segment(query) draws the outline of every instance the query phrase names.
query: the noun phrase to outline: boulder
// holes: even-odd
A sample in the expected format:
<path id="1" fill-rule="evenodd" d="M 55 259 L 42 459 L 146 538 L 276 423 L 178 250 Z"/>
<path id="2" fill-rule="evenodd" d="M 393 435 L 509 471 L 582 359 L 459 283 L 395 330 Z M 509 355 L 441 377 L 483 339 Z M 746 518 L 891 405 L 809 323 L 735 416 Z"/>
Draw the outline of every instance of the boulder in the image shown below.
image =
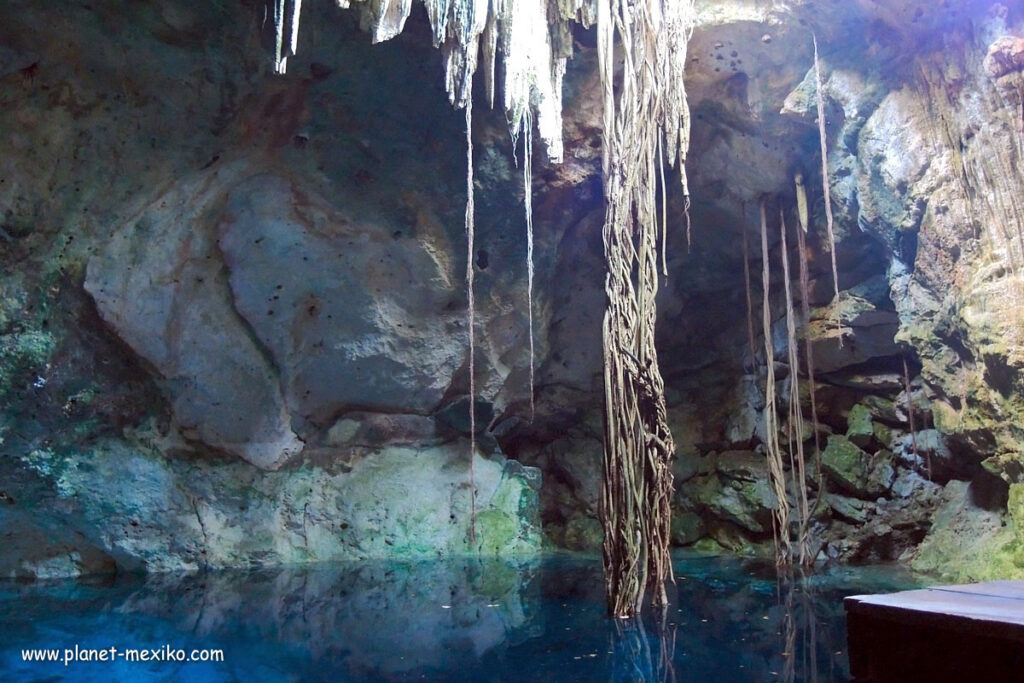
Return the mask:
<path id="1" fill-rule="evenodd" d="M 986 74 L 993 79 L 997 79 L 1010 73 L 1024 71 L 1024 37 L 1007 35 L 998 38 L 990 45 L 983 64 Z"/>
<path id="2" fill-rule="evenodd" d="M 1024 454 L 1017 452 L 995 455 L 985 459 L 981 463 L 985 470 L 1003 479 L 1009 484 L 1019 484 L 1024 483 Z"/>
<path id="3" fill-rule="evenodd" d="M 673 511 L 671 527 L 671 533 L 672 543 L 677 546 L 682 546 L 691 545 L 700 539 L 704 533 L 704 522 L 700 515 L 693 512 L 681 512 Z"/>
<path id="4" fill-rule="evenodd" d="M 816 371 L 822 374 L 830 373 L 875 359 L 898 355 L 901 351 L 893 339 L 899 327 L 899 318 L 895 311 L 878 309 L 872 302 L 855 296 L 845 295 L 841 299 L 839 308 L 840 326 L 836 326 L 831 307 L 823 308 L 811 315 L 818 319 L 813 319 L 809 327 Z"/>
<path id="5" fill-rule="evenodd" d="M 276 369 L 264 346 L 249 331 L 249 323 L 236 312 L 226 273 L 216 256 L 217 238 L 207 215 L 223 198 L 226 188 L 246 171 L 237 165 L 181 180 L 134 219 L 120 226 L 88 263 L 84 286 L 94 299 L 100 315 L 133 350 L 154 366 L 172 403 L 175 421 L 188 437 L 233 454 L 263 469 L 274 469 L 301 451 L 304 443 L 292 429 L 285 398 L 281 391 Z"/>
<path id="6" fill-rule="evenodd" d="M 728 474 L 717 473 L 692 479 L 685 490 L 691 492 L 698 508 L 716 517 L 756 534 L 762 534 L 771 529 L 771 510 L 776 506 L 776 499 L 769 482 L 766 463 L 762 457 L 756 461 L 748 456 L 741 458 L 739 464 L 725 466 Z M 760 476 L 753 476 L 759 466 Z"/>
<path id="7" fill-rule="evenodd" d="M 876 511 L 874 504 L 866 501 L 837 494 L 826 493 L 826 502 L 829 508 L 838 516 L 851 522 L 861 524 L 867 521 L 870 515 Z"/>
<path id="8" fill-rule="evenodd" d="M 873 456 L 858 447 L 843 435 L 834 435 L 829 437 L 827 446 L 822 453 L 822 465 L 830 480 L 846 491 L 862 498 L 872 499 L 887 493 L 896 475 L 891 462 L 893 453 L 883 450 Z"/>
<path id="9" fill-rule="evenodd" d="M 891 399 L 876 395 L 870 395 L 863 398 L 861 403 L 867 408 L 873 418 L 884 422 L 891 425 L 897 424 L 901 424 L 903 420 L 897 413 L 895 402 Z"/>
<path id="10" fill-rule="evenodd" d="M 232 186 L 219 221 L 217 246 L 227 269 L 233 307 L 279 369 L 281 390 L 289 411 L 319 426 L 355 407 L 365 411 L 429 414 L 437 408 L 468 348 L 461 303 L 464 293 L 461 280 L 453 275 L 451 264 L 438 260 L 437 251 L 448 248 L 444 235 L 423 234 L 420 239 L 395 239 L 390 232 L 331 205 L 283 177 L 261 173 Z"/>
<path id="11" fill-rule="evenodd" d="M 894 449 L 899 452 L 901 459 L 908 462 L 914 462 L 921 471 L 930 472 L 932 477 L 944 481 L 953 477 L 967 479 L 977 470 L 977 461 L 972 458 L 961 458 L 951 449 L 949 437 L 934 429 L 923 429 L 912 433 L 904 433 L 893 441 Z"/>
<path id="12" fill-rule="evenodd" d="M 847 422 L 848 426 L 846 434 L 847 439 L 860 448 L 866 448 L 873 442 L 875 435 L 875 430 L 871 418 L 871 414 L 867 407 L 861 404 L 857 404 L 851 410 L 847 417 Z"/>

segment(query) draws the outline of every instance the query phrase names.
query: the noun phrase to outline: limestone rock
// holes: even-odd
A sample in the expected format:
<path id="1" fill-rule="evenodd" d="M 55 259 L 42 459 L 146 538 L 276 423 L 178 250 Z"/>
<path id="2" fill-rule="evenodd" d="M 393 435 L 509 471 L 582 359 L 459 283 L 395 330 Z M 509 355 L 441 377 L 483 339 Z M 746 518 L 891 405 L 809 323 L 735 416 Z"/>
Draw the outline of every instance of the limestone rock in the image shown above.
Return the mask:
<path id="1" fill-rule="evenodd" d="M 946 581 L 973 582 L 997 579 L 1024 578 L 1024 562 L 1018 562 L 1014 554 L 1016 526 L 1005 526 L 1000 512 L 983 508 L 974 501 L 970 484 L 962 481 L 951 481 L 944 487 L 940 506 L 936 512 L 931 530 L 910 562 L 913 569 L 935 575 Z"/>
<path id="2" fill-rule="evenodd" d="M 600 522 L 595 517 L 576 515 L 565 524 L 564 537 L 562 544 L 565 548 L 572 550 L 595 552 L 601 549 L 603 541 L 603 529 Z"/>
<path id="3" fill-rule="evenodd" d="M 279 177 L 258 174 L 230 189 L 219 227 L 218 247 L 227 269 L 234 307 L 280 370 L 283 397 L 290 411 L 318 425 L 355 407 L 373 412 L 428 414 L 437 407 L 467 349 L 461 306 L 451 306 L 463 296 L 461 285 L 446 264 L 439 263 L 426 240 L 396 240 L 378 226 L 365 224 Z"/>
<path id="4" fill-rule="evenodd" d="M 984 61 L 984 69 L 989 78 L 996 79 L 1015 71 L 1024 71 L 1024 37 L 1007 35 L 999 38 L 990 45 Z"/>
<path id="5" fill-rule="evenodd" d="M 816 370 L 821 373 L 829 373 L 873 359 L 896 355 L 900 352 L 894 341 L 899 322 L 897 314 L 893 311 L 879 309 L 869 301 L 858 297 L 843 296 L 840 306 L 840 328 L 836 327 L 835 322 L 823 311 L 819 314 L 824 317 L 811 322 L 810 330 Z M 840 337 L 844 340 L 841 346 Z"/>
<path id="6" fill-rule="evenodd" d="M 875 434 L 874 426 L 871 420 L 871 415 L 867 407 L 861 404 L 857 404 L 851 410 L 847 418 L 848 426 L 846 436 L 849 441 L 861 448 L 866 448 L 871 444 L 874 438 Z"/>
<path id="7" fill-rule="evenodd" d="M 356 411 L 347 413 L 329 428 L 324 439 L 324 445 L 330 448 L 379 448 L 390 445 L 435 445 L 444 440 L 440 437 L 434 420 L 427 416 L 404 414 L 389 414 Z"/>
<path id="8" fill-rule="evenodd" d="M 248 323 L 236 313 L 224 270 L 215 258 L 216 238 L 204 217 L 223 195 L 225 185 L 245 171 L 241 166 L 222 171 L 213 171 L 184 180 L 144 210 L 138 218 L 121 226 L 103 249 L 90 260 L 84 288 L 93 296 L 100 314 L 134 350 L 152 364 L 162 376 L 173 403 L 175 419 L 186 434 L 209 445 L 233 453 L 262 468 L 274 469 L 302 450 L 303 443 L 291 429 L 285 398 L 280 391 L 276 370 L 262 347 L 247 333 Z"/>
<path id="9" fill-rule="evenodd" d="M 5 494 L 0 500 L 0 556 L 0 578 L 23 580 L 65 578 L 93 574 L 114 572 L 116 568 L 113 558 L 90 542 L 82 535 L 66 525 L 52 524 L 48 528 L 19 508 L 16 502 Z"/>
<path id="10" fill-rule="evenodd" d="M 945 481 L 952 477 L 968 478 L 977 464 L 967 459 L 958 457 L 951 448 L 949 439 L 936 429 L 923 429 L 911 434 L 904 434 L 894 441 L 894 447 L 899 450 L 903 459 L 915 461 L 922 471 L 931 471 L 933 477 Z"/>
<path id="11" fill-rule="evenodd" d="M 873 418 L 883 421 L 888 424 L 898 424 L 903 422 L 897 414 L 895 403 L 890 399 L 879 396 L 866 396 L 862 403 L 868 410 Z"/>
<path id="12" fill-rule="evenodd" d="M 771 511 L 777 503 L 768 478 L 767 463 L 763 457 L 751 452 L 731 452 L 718 456 L 716 474 L 694 478 L 685 489 L 692 492 L 696 503 L 715 516 L 756 534 L 760 534 L 770 530 Z"/>
<path id="13" fill-rule="evenodd" d="M 25 463 L 58 489 L 60 512 L 51 508 L 31 510 L 40 520 L 72 515 L 86 534 L 85 538 L 116 560 L 119 568 L 161 571 L 272 565 L 348 559 L 456 556 L 474 552 L 469 539 L 470 507 L 468 445 L 463 441 L 435 447 L 393 447 L 367 453 L 339 471 L 311 465 L 270 473 L 239 462 L 209 462 L 168 459 L 146 446 L 128 447 L 113 440 L 62 458 L 41 449 L 26 456 Z M 518 463 L 477 457 L 474 464 L 477 491 L 476 534 L 479 551 L 486 555 L 534 555 L 541 549 L 538 504 L 539 473 Z"/>
<path id="14" fill-rule="evenodd" d="M 837 520 L 830 529 L 827 554 L 845 561 L 862 562 L 886 562 L 905 559 L 927 534 L 939 496 L 937 486 L 919 488 L 911 497 L 888 500 L 880 499 L 873 503 L 862 502 L 858 505 L 854 498 L 836 502 L 839 507 L 852 517 L 859 517 L 858 508 L 867 512 L 866 521 L 850 521 Z"/>
<path id="15" fill-rule="evenodd" d="M 548 450 L 549 454 L 546 467 L 557 476 L 564 479 L 575 497 L 582 503 L 581 508 L 588 514 L 596 517 L 601 488 L 603 465 L 603 446 L 598 440 L 577 437 L 573 440 L 562 440 L 551 445 Z"/>
<path id="16" fill-rule="evenodd" d="M 678 512 L 674 511 L 672 517 L 671 536 L 673 545 L 682 546 L 691 545 L 700 539 L 704 533 L 704 523 L 702 518 L 698 514 L 691 512 Z"/>
<path id="17" fill-rule="evenodd" d="M 765 456 L 753 451 L 726 451 L 719 454 L 715 460 L 716 470 L 725 477 L 729 479 L 748 482 L 755 482 L 765 478 L 768 470 Z"/>
<path id="18" fill-rule="evenodd" d="M 871 503 L 865 501 L 836 494 L 826 494 L 826 501 L 828 506 L 834 513 L 851 522 L 860 523 L 866 522 L 871 514 L 876 511 L 875 506 Z"/>
<path id="19" fill-rule="evenodd" d="M 267 79 L 258 67 L 265 55 L 240 15 L 248 4 L 169 1 L 155 11 L 121 12 L 116 3 L 11 3 L 0 19 L 0 94 L 6 104 L 0 190 L 0 384 L 2 457 L 20 458 L 60 493 L 60 510 L 33 509 L 45 521 L 66 516 L 89 543 L 128 565 L 179 568 L 464 548 L 464 439 L 468 397 L 462 217 L 465 163 L 461 116 L 433 94 L 435 51 L 411 29 L 399 45 L 353 40 L 351 17 L 319 33 L 288 76 Z M 812 324 L 825 428 L 843 433 L 851 405 L 866 406 L 875 428 L 847 434 L 851 457 L 828 473 L 848 494 L 893 496 L 875 517 L 859 522 L 852 498 L 833 504 L 839 531 L 864 534 L 843 557 L 891 556 L 922 533 L 926 459 L 945 477 L 969 475 L 982 460 L 991 472 L 1017 483 L 1024 430 L 1024 356 L 1019 320 L 1021 248 L 1012 226 L 1020 225 L 1020 123 L 1020 14 L 1014 8 L 857 0 L 811 16 L 814 3 L 701 3 L 686 79 L 693 107 L 693 237 L 669 230 L 668 281 L 659 294 L 659 339 L 680 455 L 677 540 L 702 532 L 735 549 L 768 532 L 771 504 L 763 489 L 764 473 L 749 451 L 759 440 L 761 350 L 747 348 L 740 236 L 752 232 L 758 196 L 791 197 L 794 169 L 803 170 L 813 207 L 822 207 L 808 19 L 824 45 L 826 171 L 837 219 L 841 330 L 819 309 Z M 594 49 L 580 40 L 566 76 L 566 164 L 535 168 L 537 417 L 528 420 L 525 277 L 519 174 L 508 148 L 504 117 L 478 110 L 474 131 L 477 192 L 477 379 L 484 451 L 523 450 L 551 475 L 542 494 L 545 523 L 566 525 L 575 544 L 593 546 L 600 465 L 600 323 L 605 300 L 601 251 L 600 108 Z M 479 459 L 482 486 L 498 482 L 479 514 L 481 547 L 489 554 L 532 545 L 534 482 L 498 456 Z M 142 410 L 80 420 L 75 396 L 102 395 L 118 376 L 81 388 L 112 356 L 128 358 L 146 382 Z M 817 210 L 808 239 L 812 306 L 831 301 L 830 256 Z M 186 439 L 145 454 L 117 439 L 149 410 Z M 60 328 L 101 326 L 67 293 L 78 289 L 86 262 L 85 284 L 106 324 L 110 347 L 70 341 Z M 47 550 L 34 568 L 80 571 L 63 544 L 34 534 L 51 528 L 35 518 L 25 536 Z M 904 433 L 888 439 L 880 423 L 906 429 L 909 401 L 922 428 L 934 416 L 935 438 L 922 432 L 922 459 L 912 460 Z M 774 350 L 784 351 L 777 271 L 772 277 Z M 911 396 L 892 403 L 903 387 L 901 357 L 918 373 Z M 682 219 L 682 198 L 670 195 L 670 224 Z M 220 450 L 273 473 L 221 460 Z M 769 239 L 770 263 L 777 266 L 778 234 Z M 335 530 L 326 519 L 348 515 Z"/>
<path id="20" fill-rule="evenodd" d="M 859 448 L 844 436 L 834 435 L 829 437 L 827 446 L 822 453 L 822 465 L 831 480 L 848 492 L 863 498 L 873 499 L 888 491 L 896 474 L 891 464 L 892 452 L 882 451 L 874 457 Z"/>
<path id="21" fill-rule="evenodd" d="M 894 497 L 907 498 L 913 496 L 917 491 L 927 488 L 937 488 L 937 485 L 923 477 L 916 471 L 904 468 L 898 468 L 896 478 L 893 482 L 892 487 L 892 493 Z"/>
<path id="22" fill-rule="evenodd" d="M 982 466 L 991 473 L 1002 478 L 1009 484 L 1019 484 L 1024 483 L 1024 456 L 1020 453 L 1005 453 L 989 457 L 981 462 Z"/>

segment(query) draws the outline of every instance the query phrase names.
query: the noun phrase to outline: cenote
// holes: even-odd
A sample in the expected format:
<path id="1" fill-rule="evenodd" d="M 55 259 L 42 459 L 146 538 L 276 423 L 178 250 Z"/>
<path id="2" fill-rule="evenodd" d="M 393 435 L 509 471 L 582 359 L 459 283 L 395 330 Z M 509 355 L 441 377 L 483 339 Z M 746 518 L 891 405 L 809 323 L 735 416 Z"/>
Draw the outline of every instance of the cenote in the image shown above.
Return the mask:
<path id="1" fill-rule="evenodd" d="M 0 680 L 845 680 L 852 675 L 841 597 L 916 587 L 1024 579 L 1024 5 L 992 0 L 351 0 L 3 0 L 0 20 Z M 102 651 L 144 649 L 146 661 L 29 662 L 31 650 Z M 170 662 L 167 651 L 222 651 L 224 661 Z"/>
<path id="2" fill-rule="evenodd" d="M 674 564 L 678 577 L 663 624 L 653 617 L 637 623 L 606 619 L 599 558 L 558 556 L 523 564 L 492 560 L 345 563 L 333 565 L 184 575 L 122 576 L 117 579 L 4 585 L 0 609 L 5 627 L 0 646 L 0 672 L 6 680 L 371 681 L 402 680 L 613 681 L 846 681 L 849 677 L 841 597 L 853 591 L 888 591 L 917 585 L 912 576 L 896 567 L 835 568 L 814 575 L 780 580 L 769 563 L 677 554 Z M 25 663 L 22 649 L 72 644 L 84 648 L 220 649 L 224 663 L 117 662 Z"/>

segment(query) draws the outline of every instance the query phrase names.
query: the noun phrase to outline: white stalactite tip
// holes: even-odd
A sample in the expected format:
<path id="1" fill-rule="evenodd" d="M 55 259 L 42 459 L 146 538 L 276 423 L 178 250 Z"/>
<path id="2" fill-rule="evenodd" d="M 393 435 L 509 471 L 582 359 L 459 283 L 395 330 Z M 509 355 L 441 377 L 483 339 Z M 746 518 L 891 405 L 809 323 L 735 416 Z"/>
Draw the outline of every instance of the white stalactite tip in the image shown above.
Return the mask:
<path id="1" fill-rule="evenodd" d="M 434 45 L 443 51 L 445 88 L 453 105 L 462 108 L 471 93 L 482 38 L 487 81 L 493 81 L 494 66 L 500 51 L 504 64 L 504 103 L 511 131 L 519 131 L 524 112 L 530 111 L 551 162 L 560 163 L 563 158 L 562 118 L 562 93 L 567 57 L 571 50 L 569 22 L 576 21 L 587 27 L 596 20 L 596 0 L 423 0 L 432 29 Z M 402 32 L 412 8 L 412 0 L 354 0 L 364 3 L 362 20 L 374 43 L 392 39 Z M 287 71 L 287 59 L 297 53 L 301 0 L 292 0 L 290 13 L 286 11 L 286 0 L 274 0 L 275 38 L 274 73 L 283 74 Z M 339 8 L 349 9 L 352 0 L 335 0 Z M 493 85 L 488 83 L 488 96 L 493 99 Z"/>

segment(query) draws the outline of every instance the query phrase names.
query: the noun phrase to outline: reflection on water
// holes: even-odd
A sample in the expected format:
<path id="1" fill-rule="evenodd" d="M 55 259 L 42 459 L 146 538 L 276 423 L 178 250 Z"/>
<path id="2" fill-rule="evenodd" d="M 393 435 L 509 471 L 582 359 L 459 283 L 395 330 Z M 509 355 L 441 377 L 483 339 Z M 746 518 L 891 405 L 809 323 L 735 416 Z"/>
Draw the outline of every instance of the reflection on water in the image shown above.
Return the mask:
<path id="1" fill-rule="evenodd" d="M 554 557 L 527 566 L 465 560 L 408 564 L 368 563 L 182 576 L 121 577 L 106 582 L 0 583 L 0 680 L 37 681 L 67 680 L 252 681 L 472 680 L 489 681 L 678 681 L 848 680 L 841 598 L 846 594 L 894 590 L 914 586 L 912 578 L 893 568 L 836 569 L 807 577 L 778 577 L 772 567 L 731 560 L 677 556 L 677 583 L 667 612 L 636 622 L 605 619 L 600 558 Z M 158 662 L 22 662 L 24 648 L 83 648 L 220 648 L 226 654 L 224 663 Z"/>

